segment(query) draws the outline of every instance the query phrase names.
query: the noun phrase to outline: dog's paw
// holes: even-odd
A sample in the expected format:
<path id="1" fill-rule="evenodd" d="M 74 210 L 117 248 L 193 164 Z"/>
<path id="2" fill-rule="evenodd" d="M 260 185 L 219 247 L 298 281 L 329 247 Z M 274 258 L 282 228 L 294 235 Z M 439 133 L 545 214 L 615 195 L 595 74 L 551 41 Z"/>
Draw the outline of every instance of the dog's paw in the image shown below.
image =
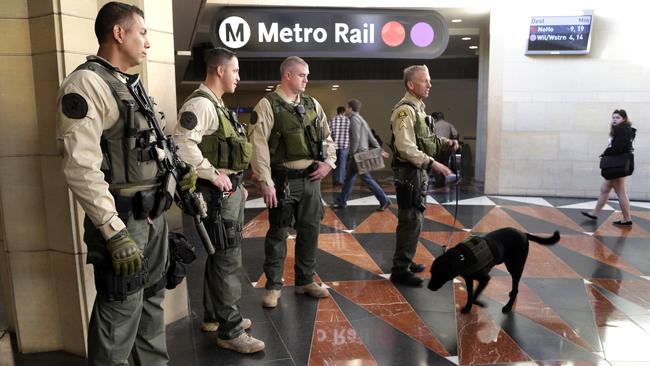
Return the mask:
<path id="1" fill-rule="evenodd" d="M 487 305 L 483 302 L 478 300 L 475 300 L 474 303 L 475 304 L 478 306 L 482 308 L 485 308 L 486 306 Z"/>
<path id="2" fill-rule="evenodd" d="M 468 313 L 471 311 L 471 306 L 467 307 L 466 305 L 465 307 L 461 308 L 461 313 L 467 314 Z"/>

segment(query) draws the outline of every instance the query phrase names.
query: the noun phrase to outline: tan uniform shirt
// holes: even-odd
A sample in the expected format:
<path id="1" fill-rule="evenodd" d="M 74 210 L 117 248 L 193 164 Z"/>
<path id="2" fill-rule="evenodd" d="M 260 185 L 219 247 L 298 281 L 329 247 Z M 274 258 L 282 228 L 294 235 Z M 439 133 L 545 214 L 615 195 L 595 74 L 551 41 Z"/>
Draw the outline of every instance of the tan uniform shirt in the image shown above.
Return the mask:
<path id="1" fill-rule="evenodd" d="M 102 152 L 100 146 L 100 139 L 104 130 L 110 129 L 118 122 L 119 118 L 118 102 L 113 95 L 106 82 L 95 72 L 88 70 L 82 70 L 71 73 L 60 86 L 57 102 L 57 117 L 56 136 L 60 154 L 63 156 L 63 172 L 69 187 L 90 219 L 102 234 L 105 239 L 109 239 L 126 227 L 124 223 L 118 216 L 113 196 L 109 191 L 109 185 L 104 179 L 104 175 L 100 169 L 102 161 Z M 74 93 L 81 95 L 87 104 L 87 112 L 85 116 L 80 118 L 70 118 L 63 113 L 61 101 L 64 95 Z M 120 80 L 127 82 L 121 74 L 114 73 Z M 88 56 L 87 60 L 100 59 L 96 56 Z"/>
<path id="2" fill-rule="evenodd" d="M 217 175 L 222 174 L 231 174 L 235 172 L 227 169 L 216 169 L 203 155 L 197 144 L 201 143 L 203 136 L 215 133 L 219 127 L 219 113 L 212 102 L 206 98 L 202 97 L 195 97 L 185 102 L 179 111 L 178 115 L 179 121 L 173 136 L 179 148 L 178 153 L 182 160 L 196 167 L 199 178 L 205 179 L 212 182 Z M 179 123 L 184 112 L 192 113 L 196 116 L 197 122 L 196 126 L 191 129 L 186 128 Z M 198 89 L 209 94 L 217 103 L 221 107 L 225 107 L 222 99 L 216 96 L 203 82 Z"/>
<path id="3" fill-rule="evenodd" d="M 390 120 L 391 120 L 392 132 L 395 138 L 395 146 L 401 159 L 407 160 L 414 165 L 421 168 L 426 168 L 432 159 L 417 147 L 414 125 L 417 117 L 415 111 L 411 106 L 404 104 L 397 108 L 393 111 Z M 413 103 L 419 111 L 425 111 L 425 105 L 422 100 L 418 99 L 407 91 L 404 98 Z"/>
<path id="4" fill-rule="evenodd" d="M 271 175 L 270 156 L 268 146 L 268 142 L 270 134 L 274 125 L 274 116 L 270 102 L 266 98 L 262 98 L 255 107 L 254 110 L 257 114 L 257 122 L 250 127 L 250 138 L 252 145 L 252 153 L 251 166 L 259 181 L 269 186 L 274 186 Z M 320 103 L 313 98 L 319 122 L 323 129 L 325 162 L 334 169 L 336 160 L 336 146 L 331 136 L 325 113 Z M 283 166 L 290 169 L 304 169 L 311 165 L 315 160 L 303 159 L 284 163 Z M 281 88 L 277 87 L 275 92 L 288 104 L 299 104 L 301 96 L 299 95 L 296 100 L 290 100 L 282 90 Z"/>

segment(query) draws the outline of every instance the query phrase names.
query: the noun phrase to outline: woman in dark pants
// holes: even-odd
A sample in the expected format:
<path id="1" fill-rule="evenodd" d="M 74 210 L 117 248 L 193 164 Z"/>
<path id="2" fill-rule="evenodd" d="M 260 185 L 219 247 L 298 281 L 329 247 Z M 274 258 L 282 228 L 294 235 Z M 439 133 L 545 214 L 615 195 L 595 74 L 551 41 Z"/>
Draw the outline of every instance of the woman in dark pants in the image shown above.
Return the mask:
<path id="1" fill-rule="evenodd" d="M 613 112 L 610 133 L 609 143 L 602 155 L 606 156 L 613 155 L 617 155 L 633 151 L 633 142 L 636 133 L 636 129 L 632 127 L 625 110 L 618 109 Z M 621 210 L 623 215 L 623 219 L 614 222 L 615 225 L 622 225 L 627 226 L 632 225 L 629 199 L 626 192 L 625 184 L 626 176 L 609 180 L 605 180 L 601 186 L 599 198 L 595 208 L 589 212 L 582 211 L 582 214 L 591 219 L 595 220 L 609 198 L 609 194 L 612 189 L 616 192 Z"/>

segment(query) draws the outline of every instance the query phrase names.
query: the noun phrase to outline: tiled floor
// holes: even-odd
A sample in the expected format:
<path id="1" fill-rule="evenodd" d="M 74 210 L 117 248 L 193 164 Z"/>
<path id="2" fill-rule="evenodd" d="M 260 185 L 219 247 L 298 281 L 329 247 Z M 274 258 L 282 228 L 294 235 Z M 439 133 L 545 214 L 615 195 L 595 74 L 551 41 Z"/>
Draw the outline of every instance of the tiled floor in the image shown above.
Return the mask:
<path id="1" fill-rule="evenodd" d="M 492 280 L 482 296 L 487 308 L 474 307 L 470 314 L 460 314 L 459 309 L 466 299 L 463 283 L 449 283 L 437 292 L 394 285 L 386 279 L 394 248 L 397 205 L 384 212 L 375 212 L 378 202 L 362 187 L 353 196 L 347 209 L 327 209 L 321 228 L 317 269 L 319 280 L 330 288 L 333 297 L 319 301 L 293 293 L 293 250 L 289 250 L 285 275 L 286 284 L 278 308 L 267 310 L 261 307 L 264 278 L 262 271 L 264 235 L 268 226 L 266 211 L 253 191 L 247 204 L 245 232 L 242 313 L 253 320 L 252 335 L 267 342 L 266 351 L 255 355 L 244 356 L 215 347 L 216 336 L 200 332 L 203 259 L 194 263 L 189 277 L 192 317 L 168 326 L 168 342 L 172 365 L 476 365 L 519 365 L 640 366 L 650 363 L 650 203 L 633 203 L 633 227 L 624 230 L 611 224 L 620 217 L 615 200 L 596 222 L 583 219 L 579 210 L 594 206 L 594 200 L 544 197 L 485 196 L 476 189 L 461 188 L 457 212 L 455 208 L 455 192 L 433 192 L 426 210 L 424 228 L 416 256 L 417 261 L 428 265 L 446 243 L 452 245 L 473 233 L 483 233 L 507 225 L 534 233 L 548 233 L 559 230 L 563 237 L 557 245 L 544 247 L 532 243 L 517 302 L 512 313 L 504 316 L 500 311 L 510 289 L 510 277 L 502 265 L 492 270 Z M 13 355 L 16 361 L 7 365 L 84 364 L 77 359 L 60 352 L 46 355 Z M 336 189 L 325 185 L 322 192 L 326 202 L 332 202 Z M 6 336 L 0 339 L 0 356 L 5 357 L 7 348 Z M 381 182 L 390 195 L 394 192 L 388 177 Z"/>

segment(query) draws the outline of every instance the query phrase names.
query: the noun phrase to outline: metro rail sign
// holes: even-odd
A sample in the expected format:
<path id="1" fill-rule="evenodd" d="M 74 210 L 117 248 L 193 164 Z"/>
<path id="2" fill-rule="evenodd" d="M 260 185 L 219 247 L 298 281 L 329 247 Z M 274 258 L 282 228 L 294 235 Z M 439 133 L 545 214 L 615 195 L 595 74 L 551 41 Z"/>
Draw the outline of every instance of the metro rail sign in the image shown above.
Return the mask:
<path id="1" fill-rule="evenodd" d="M 364 58 L 412 59 L 434 59 L 445 51 L 449 38 L 447 25 L 443 17 L 433 10 L 399 10 L 320 8 L 273 8 L 227 7 L 218 12 L 212 22 L 210 32 L 212 43 L 215 47 L 224 47 L 234 50 L 240 57 L 284 57 L 293 55 L 304 57 Z"/>

